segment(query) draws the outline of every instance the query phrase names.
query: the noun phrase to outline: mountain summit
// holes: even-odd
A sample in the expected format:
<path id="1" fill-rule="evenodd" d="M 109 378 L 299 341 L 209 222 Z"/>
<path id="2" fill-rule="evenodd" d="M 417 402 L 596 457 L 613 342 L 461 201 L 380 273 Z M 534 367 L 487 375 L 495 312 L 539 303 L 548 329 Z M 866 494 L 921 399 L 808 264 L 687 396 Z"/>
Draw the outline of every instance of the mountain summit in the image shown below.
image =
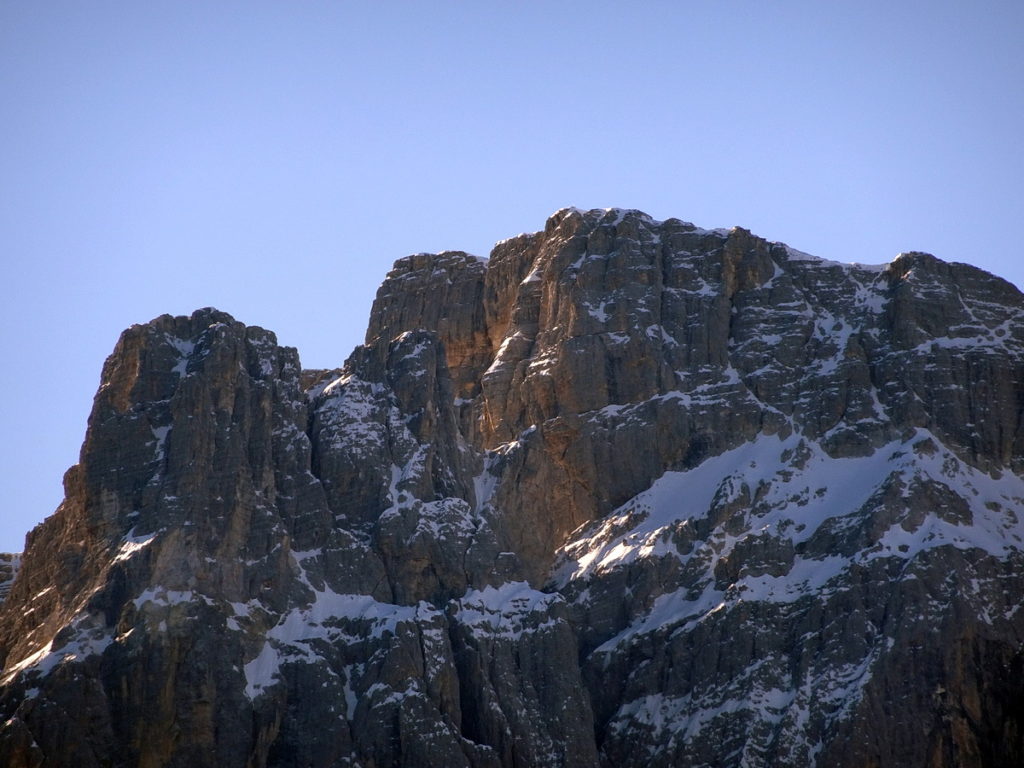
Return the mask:
<path id="1" fill-rule="evenodd" d="M 7 766 L 623 766 L 1024 766 L 1024 419 L 1024 297 L 1010 284 L 972 267 L 913 252 L 877 267 L 820 260 L 738 228 L 713 231 L 632 211 L 562 209 L 539 231 L 500 242 L 486 261 L 460 252 L 414 255 L 397 261 L 378 291 L 364 344 L 336 371 L 309 371 L 271 334 L 211 308 L 130 327 L 105 364 L 79 463 L 67 472 L 63 505 L 29 535 L 23 556 L 0 556 L 0 764 Z"/>

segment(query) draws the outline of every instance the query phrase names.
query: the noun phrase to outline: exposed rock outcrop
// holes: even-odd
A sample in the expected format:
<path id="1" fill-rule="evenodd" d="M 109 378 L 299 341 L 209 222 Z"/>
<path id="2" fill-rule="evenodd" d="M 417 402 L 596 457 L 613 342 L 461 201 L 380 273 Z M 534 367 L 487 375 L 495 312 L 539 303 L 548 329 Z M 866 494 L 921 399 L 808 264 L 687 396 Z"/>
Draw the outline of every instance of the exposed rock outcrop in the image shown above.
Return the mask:
<path id="1" fill-rule="evenodd" d="M 15 578 L 20 567 L 20 554 L 4 553 L 0 553 L 0 604 L 5 599 Z"/>
<path id="2" fill-rule="evenodd" d="M 1017 681 L 1024 659 L 1024 297 L 1011 285 L 974 268 L 914 253 L 877 267 L 826 262 L 738 229 L 708 231 L 678 220 L 656 221 L 637 211 L 564 209 L 540 231 L 501 242 L 486 262 L 458 251 L 399 259 L 378 292 L 364 344 L 336 371 L 302 371 L 295 351 L 213 309 L 127 329 L 104 367 L 80 461 L 65 477 L 66 499 L 29 537 L 23 560 L 0 559 L 0 764 L 11 765 L 333 766 L 338 765 L 564 766 L 1017 765 L 1024 761 L 1024 716 Z"/>

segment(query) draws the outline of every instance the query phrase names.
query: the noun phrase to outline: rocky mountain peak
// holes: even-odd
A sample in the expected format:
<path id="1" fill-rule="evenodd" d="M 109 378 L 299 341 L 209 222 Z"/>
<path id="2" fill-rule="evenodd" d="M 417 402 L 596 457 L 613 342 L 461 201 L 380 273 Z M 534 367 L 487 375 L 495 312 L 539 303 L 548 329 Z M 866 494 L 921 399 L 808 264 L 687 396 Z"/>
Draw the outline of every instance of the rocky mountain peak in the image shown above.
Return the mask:
<path id="1" fill-rule="evenodd" d="M 368 765 L 537 766 L 1017 765 L 1024 761 L 1024 724 L 1014 672 L 1023 669 L 1024 523 L 1024 298 L 1011 285 L 971 267 L 912 252 L 880 267 L 826 261 L 737 228 L 715 231 L 631 210 L 563 208 L 541 230 L 499 242 L 486 261 L 457 251 L 398 259 L 376 294 L 364 343 L 335 371 L 302 371 L 296 351 L 212 308 L 129 327 L 106 362 L 79 463 L 67 473 L 62 507 L 29 536 L 23 559 L 0 556 L 0 761 L 6 765 Z"/>

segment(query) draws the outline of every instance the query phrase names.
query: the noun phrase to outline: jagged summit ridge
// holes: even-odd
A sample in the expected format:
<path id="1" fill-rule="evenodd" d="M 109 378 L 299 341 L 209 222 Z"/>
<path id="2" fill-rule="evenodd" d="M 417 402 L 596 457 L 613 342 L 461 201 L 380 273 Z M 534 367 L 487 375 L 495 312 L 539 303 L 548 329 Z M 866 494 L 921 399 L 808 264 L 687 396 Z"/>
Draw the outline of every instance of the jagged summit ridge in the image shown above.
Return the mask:
<path id="1" fill-rule="evenodd" d="M 1016 765 L 1024 754 L 1015 670 L 1022 670 L 1024 382 L 1024 300 L 1013 287 L 974 268 L 912 253 L 875 268 L 816 259 L 738 228 L 713 231 L 628 210 L 561 209 L 538 231 L 499 242 L 486 261 L 458 251 L 398 259 L 379 289 L 363 343 L 337 371 L 302 371 L 296 351 L 212 308 L 128 328 L 105 365 L 80 463 L 66 475 L 66 502 L 33 534 L 0 616 L 0 763 L 17 765 L 106 763 L 269 765 Z"/>

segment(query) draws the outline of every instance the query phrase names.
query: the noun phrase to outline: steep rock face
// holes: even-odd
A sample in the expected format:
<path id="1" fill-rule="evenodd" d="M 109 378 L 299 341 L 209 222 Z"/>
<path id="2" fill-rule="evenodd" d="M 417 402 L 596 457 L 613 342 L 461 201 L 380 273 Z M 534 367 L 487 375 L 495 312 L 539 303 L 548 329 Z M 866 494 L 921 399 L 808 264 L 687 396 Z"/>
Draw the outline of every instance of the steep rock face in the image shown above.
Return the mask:
<path id="1" fill-rule="evenodd" d="M 205 309 L 189 318 L 164 317 L 126 331 L 105 366 L 80 461 L 65 477 L 67 498 L 59 511 L 30 536 L 22 571 L 5 606 L 0 647 L 5 658 L 4 681 L 23 680 L 22 670 L 49 672 L 38 688 L 29 688 L 0 748 L 9 764 L 32 764 L 40 756 L 85 765 L 104 762 L 104 755 L 120 754 L 141 764 L 159 764 L 171 753 L 181 763 L 197 760 L 234 760 L 246 746 L 252 725 L 241 707 L 244 681 L 239 664 L 248 651 L 243 637 L 224 631 L 230 605 L 259 599 L 275 607 L 289 604 L 290 544 L 305 541 L 310 526 L 329 517 L 321 489 L 309 472 L 309 445 L 305 437 L 306 407 L 297 386 L 298 360 L 294 350 L 278 348 L 272 334 L 243 326 L 224 314 Z M 83 700 L 80 715 L 69 717 L 65 733 L 39 725 L 76 696 Z M 34 608 L 22 614 L 18 604 Z"/>
<path id="2" fill-rule="evenodd" d="M 1020 295 L 1008 284 L 964 265 L 948 265 L 926 254 L 906 254 L 882 268 L 826 262 L 738 230 L 709 232 L 677 220 L 657 222 L 638 212 L 565 210 L 553 215 L 543 232 L 520 236 L 496 245 L 484 274 L 471 258 L 457 262 L 463 274 L 453 280 L 451 258 L 439 255 L 440 266 L 421 254 L 417 279 L 405 263 L 393 273 L 401 284 L 415 282 L 418 292 L 443 294 L 448 283 L 465 286 L 464 294 L 483 295 L 488 340 L 459 360 L 473 359 L 482 392 L 471 400 L 459 398 L 464 435 L 478 449 L 515 446 L 515 483 L 497 486 L 496 503 L 512 522 L 507 536 L 535 567 L 531 577 L 541 580 L 551 553 L 571 530 L 618 507 L 666 471 L 689 467 L 764 433 L 799 431 L 837 454 L 854 456 L 873 451 L 912 427 L 930 428 L 972 465 L 1018 468 L 1022 452 Z M 393 309 L 397 292 L 387 281 L 374 306 L 370 327 L 398 334 L 437 325 L 418 298 L 404 314 Z M 449 309 L 448 327 L 469 328 L 479 319 L 479 306 L 456 300 Z M 463 349 L 473 339 L 464 331 L 458 341 Z"/>
<path id="3" fill-rule="evenodd" d="M 514 556 L 503 557 L 475 500 L 474 471 L 481 471 L 483 458 L 467 447 L 455 424 L 452 386 L 443 349 L 434 332 L 407 333 L 383 350 L 359 348 L 340 377 L 309 376 L 315 387 L 303 396 L 295 350 L 277 347 L 272 335 L 205 309 L 188 318 L 164 318 L 127 330 L 105 366 L 80 464 L 67 473 L 67 499 L 60 510 L 30 536 L 24 577 L 17 580 L 2 618 L 4 665 L 0 762 L 11 765 L 102 764 L 113 756 L 143 765 L 332 765 L 342 763 L 492 765 L 530 762 L 540 753 L 567 765 L 591 764 L 597 756 L 589 721 L 574 730 L 571 753 L 552 726 L 554 712 L 589 712 L 564 607 L 552 615 L 547 596 L 521 584 L 486 616 L 500 624 L 503 609 L 516 616 L 519 631 L 492 636 L 474 625 L 475 614 L 444 610 L 450 597 L 469 600 L 474 586 L 503 585 L 518 572 Z M 462 702 L 474 701 L 460 685 L 462 665 L 472 663 L 473 678 L 497 691 L 471 727 L 499 741 L 478 743 L 463 735 Z M 530 657 L 535 668 L 557 663 L 567 682 L 539 697 L 517 671 Z M 311 686 L 325 693 L 313 703 L 300 694 Z M 466 663 L 451 651 L 455 637 L 470 658 Z"/>
<path id="4" fill-rule="evenodd" d="M 564 209 L 542 231 L 500 242 L 486 262 L 463 253 L 420 254 L 397 261 L 376 296 L 365 343 L 336 371 L 301 371 L 295 351 L 213 309 L 129 328 L 106 363 L 79 463 L 67 473 L 62 508 L 30 535 L 22 566 L 0 611 L 0 762 L 9 765 L 580 765 L 1018 765 L 1024 752 L 1024 717 L 1016 681 L 1024 645 L 1024 479 L 1024 300 L 1012 286 L 978 270 L 914 253 L 877 268 L 823 261 L 739 229 L 707 231 L 678 220 L 656 221 L 637 211 Z"/>
<path id="5" fill-rule="evenodd" d="M 484 584 L 498 550 L 486 519 L 479 513 L 473 477 L 481 468 L 481 457 L 468 447 L 457 426 L 453 390 L 442 343 L 432 331 L 404 332 L 387 345 L 360 347 L 349 360 L 344 374 L 315 391 L 312 410 L 313 472 L 320 478 L 335 522 L 372 539 L 387 568 L 389 596 L 406 605 L 425 598 L 440 601 L 463 594 L 470 584 Z"/>
<path id="6" fill-rule="evenodd" d="M 412 330 L 430 329 L 436 333 L 444 347 L 456 398 L 463 399 L 474 397 L 480 389 L 479 373 L 488 363 L 491 356 L 490 342 L 484 320 L 484 305 L 482 298 L 486 268 L 484 260 L 462 252 L 446 252 L 438 255 L 422 253 L 398 260 L 381 286 L 375 301 L 366 336 L 367 345 L 386 344 L 395 337 L 397 329 Z"/>
<path id="7" fill-rule="evenodd" d="M 20 562 L 21 558 L 20 554 L 4 553 L 0 553 L 0 604 L 5 600 L 7 595 L 20 567 Z"/>

